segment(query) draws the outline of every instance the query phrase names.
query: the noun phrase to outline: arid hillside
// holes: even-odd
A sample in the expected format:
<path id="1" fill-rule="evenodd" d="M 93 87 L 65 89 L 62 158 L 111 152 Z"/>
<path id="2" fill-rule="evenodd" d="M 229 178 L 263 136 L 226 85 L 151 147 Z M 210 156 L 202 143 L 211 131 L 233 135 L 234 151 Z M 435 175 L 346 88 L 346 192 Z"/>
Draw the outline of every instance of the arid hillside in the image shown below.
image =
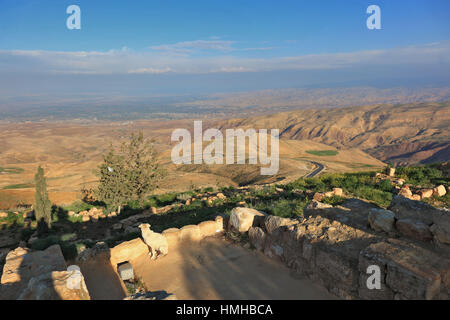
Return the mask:
<path id="1" fill-rule="evenodd" d="M 393 105 L 380 105 L 322 110 L 302 110 L 280 113 L 269 117 L 263 116 L 255 118 L 237 119 L 219 122 L 219 127 L 272 128 L 279 128 L 282 138 L 298 140 L 311 140 L 339 148 L 357 148 L 363 150 L 381 161 L 405 164 L 420 163 L 428 163 L 440 161 L 446 161 L 450 159 L 450 102 L 443 103 L 428 103 Z"/>
<path id="2" fill-rule="evenodd" d="M 269 183 L 282 181 L 287 182 L 305 175 L 316 169 L 315 161 L 323 164 L 328 172 L 343 172 L 369 170 L 383 167 L 384 163 L 356 148 L 345 148 L 337 149 L 319 142 L 307 140 L 302 141 L 285 139 L 280 140 L 280 169 L 275 176 L 260 176 L 260 165 L 174 165 L 171 160 L 171 149 L 176 143 L 170 140 L 173 129 L 180 128 L 193 129 L 193 120 L 174 121 L 87 122 L 83 123 L 62 121 L 58 122 L 18 123 L 0 124 L 2 135 L 0 139 L 0 208 L 6 208 L 19 204 L 32 204 L 34 195 L 34 175 L 39 164 L 44 167 L 51 199 L 59 203 L 70 203 L 80 196 L 80 190 L 85 187 L 95 187 L 98 177 L 94 174 L 102 160 L 102 154 L 106 153 L 111 143 L 118 145 L 128 137 L 130 133 L 142 130 L 145 136 L 155 140 L 155 145 L 159 153 L 160 161 L 169 173 L 157 192 L 178 191 L 188 190 L 194 187 L 222 186 Z M 216 123 L 212 121 L 204 121 L 203 130 L 213 127 Z M 205 142 L 203 148 L 209 144 Z M 325 151 L 325 155 L 320 154 Z"/>

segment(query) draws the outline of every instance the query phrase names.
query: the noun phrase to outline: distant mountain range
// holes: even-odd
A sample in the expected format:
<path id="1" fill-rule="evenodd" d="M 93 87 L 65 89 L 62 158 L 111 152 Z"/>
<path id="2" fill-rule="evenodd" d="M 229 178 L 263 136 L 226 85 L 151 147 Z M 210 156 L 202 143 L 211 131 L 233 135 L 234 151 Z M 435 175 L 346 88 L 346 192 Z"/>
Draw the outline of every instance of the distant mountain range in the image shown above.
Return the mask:
<path id="1" fill-rule="evenodd" d="M 216 124 L 222 128 L 231 127 L 256 128 L 279 128 L 281 138 L 300 140 L 311 140 L 339 148 L 357 148 L 366 152 L 379 160 L 398 164 L 429 163 L 450 160 L 450 102 L 443 103 L 420 103 L 376 105 L 359 107 L 339 108 L 328 110 L 300 110 L 274 114 L 269 117 L 265 116 L 224 121 L 220 121 Z"/>

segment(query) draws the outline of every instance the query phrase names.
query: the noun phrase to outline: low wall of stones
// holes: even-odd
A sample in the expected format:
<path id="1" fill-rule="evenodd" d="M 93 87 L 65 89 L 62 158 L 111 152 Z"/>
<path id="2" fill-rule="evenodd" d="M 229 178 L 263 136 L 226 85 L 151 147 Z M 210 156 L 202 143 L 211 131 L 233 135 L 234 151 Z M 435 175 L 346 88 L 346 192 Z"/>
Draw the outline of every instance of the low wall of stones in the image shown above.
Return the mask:
<path id="1" fill-rule="evenodd" d="M 163 231 L 162 234 L 166 239 L 169 246 L 169 250 L 168 255 L 173 250 L 182 245 L 189 245 L 201 241 L 203 238 L 218 235 L 224 231 L 224 218 L 218 215 L 214 221 L 205 221 L 195 225 L 187 225 L 180 228 L 171 228 Z M 123 242 L 115 247 L 110 249 L 110 260 L 112 265 L 114 266 L 127 261 L 131 263 L 143 255 L 148 255 L 149 252 L 148 247 L 140 237 L 132 240 Z"/>
<path id="2" fill-rule="evenodd" d="M 233 231 L 243 233 L 247 232 L 251 243 L 255 248 L 271 258 L 278 259 L 297 272 L 313 280 L 338 297 L 345 299 L 448 299 L 450 295 L 450 266 L 449 251 L 443 248 L 411 241 L 400 237 L 395 238 L 387 233 L 379 232 L 370 229 L 368 221 L 369 212 L 373 204 L 357 209 L 340 208 L 345 214 L 340 221 L 336 212 L 330 217 L 323 217 L 314 209 L 306 210 L 306 213 L 317 212 L 300 221 L 267 215 L 252 209 L 242 208 L 233 209 L 228 227 Z M 380 284 L 379 289 L 372 287 L 368 282 L 373 283 L 373 272 L 368 270 L 368 266 L 378 266 L 380 273 Z M 366 223 L 361 223 L 364 218 Z M 356 218 L 351 220 L 352 215 Z"/>

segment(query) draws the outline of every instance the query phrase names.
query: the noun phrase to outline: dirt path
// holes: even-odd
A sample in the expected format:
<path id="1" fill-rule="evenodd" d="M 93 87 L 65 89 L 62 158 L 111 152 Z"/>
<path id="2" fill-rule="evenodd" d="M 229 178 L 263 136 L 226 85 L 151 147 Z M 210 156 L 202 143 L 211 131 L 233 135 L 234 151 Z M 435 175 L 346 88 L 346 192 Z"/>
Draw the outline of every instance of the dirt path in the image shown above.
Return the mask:
<path id="1" fill-rule="evenodd" d="M 334 299 L 324 289 L 320 288 L 307 279 L 296 278 L 291 275 L 291 271 L 280 262 L 275 261 L 253 250 L 243 248 L 225 241 L 219 238 L 207 238 L 197 245 L 192 245 L 169 251 L 169 255 L 156 261 L 152 261 L 144 256 L 134 263 L 135 274 L 142 279 L 149 291 L 157 291 L 162 290 L 176 295 L 178 299 L 308 299 Z"/>

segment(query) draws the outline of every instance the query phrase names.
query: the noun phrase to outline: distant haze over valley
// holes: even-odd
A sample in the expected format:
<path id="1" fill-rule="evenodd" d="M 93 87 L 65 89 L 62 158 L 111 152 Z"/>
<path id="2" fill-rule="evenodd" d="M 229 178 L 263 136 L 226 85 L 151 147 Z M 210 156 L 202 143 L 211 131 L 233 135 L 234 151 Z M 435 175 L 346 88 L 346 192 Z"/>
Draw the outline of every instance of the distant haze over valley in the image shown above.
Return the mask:
<path id="1" fill-rule="evenodd" d="M 243 92 L 189 95 L 144 95 L 136 96 L 91 94 L 87 93 L 78 95 L 64 94 L 48 96 L 44 94 L 17 97 L 4 95 L 0 98 L 0 121 L 37 121 L 80 120 L 117 121 L 147 119 L 177 119 L 213 117 L 218 118 L 233 118 L 245 116 L 255 116 L 299 109 L 312 109 L 335 108 L 376 104 L 395 104 L 423 102 L 441 102 L 450 100 L 450 87 L 422 88 L 403 88 L 347 87 L 343 88 L 303 88 L 275 89 Z"/>

